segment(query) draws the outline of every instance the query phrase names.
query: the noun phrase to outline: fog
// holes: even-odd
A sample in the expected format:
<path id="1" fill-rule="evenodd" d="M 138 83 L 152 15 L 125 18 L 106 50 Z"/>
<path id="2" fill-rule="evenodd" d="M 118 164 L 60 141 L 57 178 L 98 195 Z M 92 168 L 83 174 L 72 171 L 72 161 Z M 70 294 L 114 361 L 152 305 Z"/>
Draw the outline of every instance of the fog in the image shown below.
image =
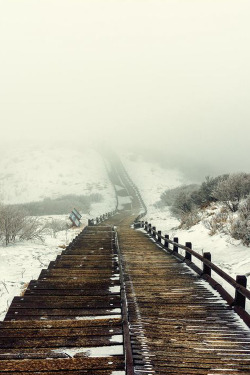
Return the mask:
<path id="1" fill-rule="evenodd" d="M 202 178 L 208 174 L 242 171 L 249 172 L 250 108 L 250 77 L 249 73 L 250 59 L 250 0 L 64 0 L 0 0 L 0 111 L 1 143 L 11 145 L 24 142 L 65 142 L 71 144 L 87 141 L 92 144 L 107 144 L 118 150 L 127 150 L 137 152 L 159 161 L 167 167 L 180 168 L 195 178 Z"/>

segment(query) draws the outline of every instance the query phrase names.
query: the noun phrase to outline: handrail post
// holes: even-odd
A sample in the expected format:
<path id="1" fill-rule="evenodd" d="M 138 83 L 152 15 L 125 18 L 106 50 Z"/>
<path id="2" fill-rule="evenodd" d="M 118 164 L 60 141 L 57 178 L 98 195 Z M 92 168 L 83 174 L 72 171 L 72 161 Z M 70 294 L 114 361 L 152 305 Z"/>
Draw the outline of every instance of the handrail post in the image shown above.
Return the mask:
<path id="1" fill-rule="evenodd" d="M 211 277 L 211 268 L 207 265 L 203 263 L 203 273 L 206 274 Z M 203 255 L 203 257 L 211 262 L 211 253 L 209 252 L 205 252 Z"/>
<path id="2" fill-rule="evenodd" d="M 170 235 L 165 235 L 164 247 L 168 249 L 169 247 L 169 242 L 168 244 L 169 236 Z"/>
<path id="3" fill-rule="evenodd" d="M 152 237 L 155 238 L 156 238 L 156 228 L 154 225 L 152 228 Z"/>
<path id="4" fill-rule="evenodd" d="M 144 229 L 147 231 L 148 231 L 148 223 L 149 222 L 145 221 Z"/>
<path id="5" fill-rule="evenodd" d="M 178 246 L 174 245 L 173 248 L 173 252 L 178 253 Z M 173 241 L 176 243 L 178 243 L 179 242 L 178 237 L 174 237 Z"/>
<path id="6" fill-rule="evenodd" d="M 192 256 L 186 249 L 185 254 L 185 259 L 191 262 L 192 260 Z M 192 249 L 192 243 L 190 242 L 186 242 L 185 246 L 191 249 Z"/>
<path id="7" fill-rule="evenodd" d="M 245 303 L 246 299 L 236 288 L 235 292 L 235 296 L 234 305 L 237 306 L 241 307 L 241 308 L 245 309 Z M 237 275 L 236 278 L 236 282 L 246 288 L 247 284 L 247 279 L 245 275 Z"/>
<path id="8" fill-rule="evenodd" d="M 160 229 L 157 233 L 157 242 L 160 243 L 161 243 L 161 233 Z"/>
<path id="9" fill-rule="evenodd" d="M 151 234 L 152 228 L 152 226 L 150 222 L 148 225 L 148 233 Z"/>

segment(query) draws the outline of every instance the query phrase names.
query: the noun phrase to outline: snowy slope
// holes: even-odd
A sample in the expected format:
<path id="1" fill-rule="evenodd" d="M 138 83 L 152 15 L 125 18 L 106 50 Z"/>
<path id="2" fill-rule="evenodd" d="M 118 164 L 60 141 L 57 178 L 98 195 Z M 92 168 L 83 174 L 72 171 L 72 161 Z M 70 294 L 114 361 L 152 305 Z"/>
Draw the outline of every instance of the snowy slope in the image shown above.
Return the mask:
<path id="1" fill-rule="evenodd" d="M 0 201 L 7 203 L 19 203 L 42 200 L 46 197 L 54 198 L 67 194 L 88 195 L 92 193 L 98 193 L 102 194 L 109 207 L 115 205 L 114 198 L 114 193 L 107 176 L 103 161 L 99 154 L 92 149 L 84 147 L 80 148 L 56 146 L 38 146 L 36 147 L 26 146 L 24 147 L 14 147 L 5 152 L 2 156 L 0 162 Z"/>
<path id="2" fill-rule="evenodd" d="M 116 202 L 113 186 L 110 184 L 102 158 L 96 151 L 88 148 L 78 149 L 62 147 L 47 147 L 16 147 L 4 153 L 0 161 L 0 175 L 1 201 L 5 203 L 19 203 L 40 200 L 47 196 L 53 198 L 67 194 L 88 195 L 96 192 L 104 196 L 102 201 L 91 205 L 90 212 L 82 212 L 82 228 L 74 228 L 58 232 L 55 239 L 52 234 L 45 235 L 43 243 L 36 241 L 29 241 L 11 244 L 6 247 L 0 243 L 0 320 L 3 319 L 14 296 L 21 294 L 25 287 L 31 279 L 37 279 L 42 269 L 47 268 L 50 261 L 55 259 L 57 255 L 61 253 L 62 247 L 67 245 L 87 223 L 87 220 L 115 209 Z M 56 219 L 67 221 L 68 215 L 46 217 L 39 218 L 44 222 Z"/>
<path id="3" fill-rule="evenodd" d="M 136 157 L 132 154 L 123 154 L 121 159 L 130 176 L 134 182 L 140 190 L 143 199 L 148 208 L 151 210 L 153 209 L 153 205 L 160 199 L 160 195 L 167 189 L 176 187 L 185 183 L 184 176 L 178 170 L 172 169 L 166 169 L 162 168 L 159 164 L 143 160 L 141 156 Z"/>

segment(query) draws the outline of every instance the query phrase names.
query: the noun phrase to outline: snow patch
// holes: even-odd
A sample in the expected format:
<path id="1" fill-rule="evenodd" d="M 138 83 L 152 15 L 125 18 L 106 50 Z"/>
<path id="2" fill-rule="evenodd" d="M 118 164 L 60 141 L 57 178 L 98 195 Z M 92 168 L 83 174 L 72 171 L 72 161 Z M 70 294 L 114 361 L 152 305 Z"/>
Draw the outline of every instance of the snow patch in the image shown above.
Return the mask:
<path id="1" fill-rule="evenodd" d="M 107 315 L 93 316 L 89 316 L 79 317 L 81 316 L 75 317 L 75 320 L 92 320 L 109 319 L 113 319 L 117 318 L 117 319 L 121 318 L 121 315 L 115 314 L 113 315 Z"/>
<path id="2" fill-rule="evenodd" d="M 81 348 L 77 347 L 73 348 L 67 348 L 53 349 L 52 352 L 61 354 L 65 354 L 70 357 L 72 358 L 76 356 L 91 357 L 107 357 L 119 355 L 123 355 L 123 345 L 114 345 L 112 346 L 97 347 L 85 348 Z"/>
<path id="3" fill-rule="evenodd" d="M 120 286 L 111 286 L 109 289 L 110 292 L 113 293 L 120 293 L 121 289 Z"/>

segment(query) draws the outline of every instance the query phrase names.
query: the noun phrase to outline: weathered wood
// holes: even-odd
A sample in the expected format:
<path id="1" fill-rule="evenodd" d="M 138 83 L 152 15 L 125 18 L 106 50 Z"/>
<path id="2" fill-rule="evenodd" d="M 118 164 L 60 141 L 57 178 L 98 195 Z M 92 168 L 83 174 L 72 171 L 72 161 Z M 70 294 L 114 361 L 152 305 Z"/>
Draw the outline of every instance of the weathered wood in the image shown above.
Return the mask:
<path id="1" fill-rule="evenodd" d="M 211 268 L 208 264 L 204 263 L 203 264 L 203 273 L 209 275 L 207 276 L 211 276 Z M 211 261 L 211 254 L 210 252 L 206 252 L 203 254 L 204 258 L 205 259 L 207 259 L 210 263 Z"/>
<path id="2" fill-rule="evenodd" d="M 185 254 L 185 258 L 186 260 L 191 262 L 192 260 L 192 254 L 186 250 Z M 186 242 L 185 246 L 190 249 L 192 249 L 192 243 L 190 242 Z"/>
<path id="3" fill-rule="evenodd" d="M 249 354 L 250 346 L 250 335 L 237 323 L 231 308 L 224 303 L 219 297 L 206 288 L 205 283 L 189 271 L 187 267 L 177 259 L 164 252 L 140 232 L 131 233 L 129 229 L 124 227 L 118 228 L 121 248 L 126 266 L 129 271 L 129 279 L 126 285 L 128 301 L 133 352 L 139 353 L 141 360 L 135 360 L 136 372 L 140 373 L 139 365 L 142 372 L 151 366 L 152 372 L 166 374 L 213 374 L 213 368 L 234 369 L 238 373 L 243 373 L 250 370 Z M 240 352 L 246 360 L 243 367 L 237 360 Z M 136 243 L 136 252 L 133 251 L 133 243 Z M 199 362 L 197 366 L 197 357 Z"/>
<path id="4" fill-rule="evenodd" d="M 236 289 L 235 294 L 235 298 L 234 305 L 242 308 L 245 309 L 246 298 L 245 297 L 240 291 Z M 246 288 L 247 284 L 247 277 L 244 275 L 237 275 L 236 280 L 237 283 L 241 285 L 245 288 Z"/>
<path id="5" fill-rule="evenodd" d="M 9 371 L 17 371 L 21 372 L 25 371 L 31 374 L 37 371 L 47 371 L 70 370 L 95 369 L 122 369 L 123 367 L 124 361 L 123 357 L 111 356 L 113 357 L 97 358 L 78 358 L 56 359 L 51 359 L 46 361 L 37 359 L 38 360 L 4 360 L 0 361 L 0 371 L 6 372 Z"/>
<path id="6" fill-rule="evenodd" d="M 156 238 L 156 228 L 154 225 L 152 228 L 152 237 L 155 238 Z"/>
<path id="7" fill-rule="evenodd" d="M 179 237 L 174 237 L 173 251 L 174 253 L 178 253 L 178 245 L 177 245 L 179 241 L 178 238 Z"/>
<path id="8" fill-rule="evenodd" d="M 157 233 L 157 242 L 160 243 L 161 243 L 161 233 L 160 229 Z"/>
<path id="9" fill-rule="evenodd" d="M 168 239 L 169 241 L 169 235 L 166 234 L 164 238 L 164 247 L 168 249 L 169 248 L 169 244 Z"/>

